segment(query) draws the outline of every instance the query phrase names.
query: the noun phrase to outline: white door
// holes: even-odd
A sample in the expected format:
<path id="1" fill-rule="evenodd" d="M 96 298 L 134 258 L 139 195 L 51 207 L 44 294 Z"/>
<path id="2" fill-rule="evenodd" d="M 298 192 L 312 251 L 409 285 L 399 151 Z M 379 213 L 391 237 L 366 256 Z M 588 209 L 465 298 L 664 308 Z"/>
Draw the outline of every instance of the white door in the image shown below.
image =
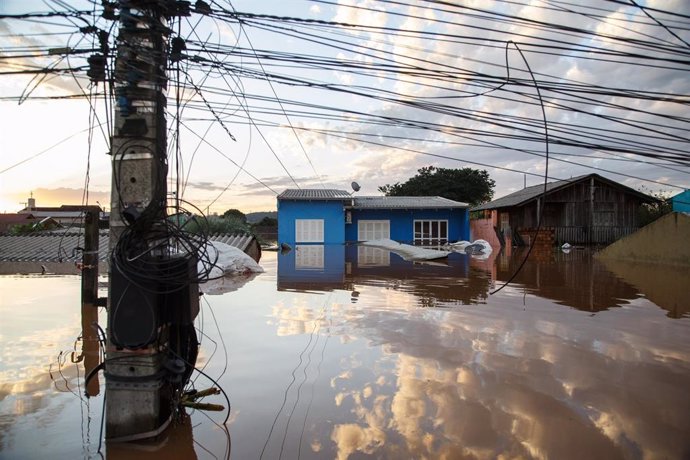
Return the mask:
<path id="1" fill-rule="evenodd" d="M 358 220 L 358 241 L 367 241 L 381 239 L 390 239 L 390 221 L 386 220 Z"/>

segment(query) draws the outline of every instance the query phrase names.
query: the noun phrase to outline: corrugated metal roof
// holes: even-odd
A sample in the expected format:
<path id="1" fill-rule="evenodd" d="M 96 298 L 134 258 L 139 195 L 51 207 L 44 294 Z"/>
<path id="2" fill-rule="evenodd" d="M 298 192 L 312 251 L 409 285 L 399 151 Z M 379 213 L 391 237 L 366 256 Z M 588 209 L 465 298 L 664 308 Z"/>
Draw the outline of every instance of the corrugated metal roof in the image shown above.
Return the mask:
<path id="1" fill-rule="evenodd" d="M 466 208 L 470 205 L 466 203 L 459 202 L 437 196 L 419 196 L 411 197 L 389 196 L 360 196 L 354 198 L 354 209 L 424 209 L 447 208 Z"/>
<path id="2" fill-rule="evenodd" d="M 81 260 L 83 254 L 75 249 L 84 246 L 84 235 L 75 232 L 65 233 L 54 233 L 39 233 L 28 235 L 0 235 L 0 261 L 24 261 L 47 262 L 72 262 Z M 108 246 L 108 232 L 100 232 L 99 237 L 99 260 L 103 261 L 107 260 Z"/>
<path id="3" fill-rule="evenodd" d="M 544 184 L 539 184 L 519 190 L 513 193 L 476 207 L 471 210 L 484 210 L 515 206 L 526 202 L 536 198 L 544 192 Z M 568 180 L 563 180 L 547 183 L 547 193 L 555 189 L 572 182 L 576 182 L 587 176 L 581 176 Z"/>
<path id="4" fill-rule="evenodd" d="M 84 245 L 84 235 L 76 232 L 62 233 L 38 233 L 30 235 L 0 235 L 0 261 L 58 262 L 71 262 L 80 261 L 82 257 L 81 252 L 75 249 Z M 242 235 L 214 234 L 208 238 L 212 241 L 219 241 L 246 251 L 254 239 L 253 235 Z M 108 257 L 109 232 L 99 232 L 99 260 L 106 261 Z"/>
<path id="5" fill-rule="evenodd" d="M 221 242 L 237 248 L 245 252 L 249 247 L 251 243 L 255 240 L 255 236 L 248 234 L 238 234 L 234 235 L 230 234 L 215 234 L 208 237 L 212 241 Z"/>
<path id="6" fill-rule="evenodd" d="M 544 191 L 544 184 L 531 186 L 471 209 L 473 211 L 486 210 L 502 208 L 522 205 L 539 197 Z M 556 190 L 592 177 L 600 181 L 621 189 L 628 193 L 635 195 L 648 202 L 655 201 L 656 199 L 643 193 L 594 173 L 575 177 L 567 180 L 563 180 L 547 183 L 547 194 Z"/>
<path id="7" fill-rule="evenodd" d="M 279 200 L 283 199 L 296 200 L 336 200 L 351 199 L 351 194 L 343 190 L 331 189 L 287 189 L 277 196 Z"/>

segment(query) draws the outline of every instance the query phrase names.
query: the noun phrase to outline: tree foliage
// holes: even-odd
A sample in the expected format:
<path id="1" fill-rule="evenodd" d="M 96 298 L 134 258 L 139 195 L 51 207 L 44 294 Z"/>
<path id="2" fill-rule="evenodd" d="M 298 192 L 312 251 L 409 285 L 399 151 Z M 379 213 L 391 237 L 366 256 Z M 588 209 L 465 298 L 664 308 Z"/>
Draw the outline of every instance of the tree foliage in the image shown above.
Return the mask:
<path id="1" fill-rule="evenodd" d="M 233 217 L 226 218 L 211 216 L 207 218 L 193 216 L 187 219 L 183 226 L 184 230 L 192 233 L 225 234 L 251 234 L 251 227 L 241 220 Z"/>
<path id="2" fill-rule="evenodd" d="M 494 193 L 495 181 L 491 178 L 486 170 L 478 170 L 470 168 L 453 169 L 449 168 L 439 168 L 432 166 L 420 168 L 417 174 L 403 183 L 387 184 L 377 188 L 387 196 L 439 196 L 456 201 L 468 203 L 473 206 L 490 201 Z"/>
<path id="3" fill-rule="evenodd" d="M 24 235 L 42 231 L 46 229 L 42 223 L 27 223 L 25 224 L 18 224 L 10 227 L 9 232 L 12 235 Z"/>
<path id="4" fill-rule="evenodd" d="M 262 218 L 259 222 L 258 222 L 253 226 L 260 227 L 277 227 L 278 225 L 278 221 L 276 218 L 272 218 L 272 217 L 267 216 Z"/>
<path id="5" fill-rule="evenodd" d="M 244 213 L 237 209 L 229 209 L 223 213 L 223 218 L 231 218 L 239 220 L 245 223 L 246 223 L 247 219 L 246 215 Z"/>
<path id="6" fill-rule="evenodd" d="M 653 222 L 664 215 L 670 213 L 672 210 L 672 204 L 669 197 L 664 196 L 663 192 L 653 192 L 649 191 L 642 185 L 641 191 L 659 200 L 651 203 L 645 203 L 640 206 L 638 210 L 638 223 L 641 227 Z"/>

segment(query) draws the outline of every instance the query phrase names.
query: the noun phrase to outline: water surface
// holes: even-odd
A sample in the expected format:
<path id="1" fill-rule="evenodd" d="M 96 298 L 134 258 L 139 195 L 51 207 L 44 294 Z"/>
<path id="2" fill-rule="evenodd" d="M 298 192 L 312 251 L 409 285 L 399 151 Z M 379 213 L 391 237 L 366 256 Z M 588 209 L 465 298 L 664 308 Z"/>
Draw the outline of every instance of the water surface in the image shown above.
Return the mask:
<path id="1" fill-rule="evenodd" d="M 690 321 L 682 287 L 689 274 L 677 269 L 599 263 L 588 252 L 577 251 L 529 261 L 513 283 L 495 295 L 488 294 L 511 276 L 523 254 L 500 254 L 482 262 L 457 253 L 442 263 L 413 264 L 385 251 L 342 246 L 298 249 L 286 255 L 265 253 L 261 262 L 266 271 L 235 292 L 204 296 L 198 326 L 203 333 L 199 367 L 220 383 L 232 402 L 227 434 L 216 425 L 226 414 L 193 411 L 162 439 L 138 445 L 102 445 L 102 454 L 112 458 L 223 458 L 231 448 L 231 458 L 453 458 L 687 458 L 690 454 Z M 1 276 L 0 281 L 0 458 L 38 458 L 50 453 L 58 458 L 90 458 L 98 456 L 103 395 L 84 399 L 82 349 L 79 298 L 80 278 L 71 276 Z M 199 389 L 212 385 L 204 376 L 194 382 Z"/>

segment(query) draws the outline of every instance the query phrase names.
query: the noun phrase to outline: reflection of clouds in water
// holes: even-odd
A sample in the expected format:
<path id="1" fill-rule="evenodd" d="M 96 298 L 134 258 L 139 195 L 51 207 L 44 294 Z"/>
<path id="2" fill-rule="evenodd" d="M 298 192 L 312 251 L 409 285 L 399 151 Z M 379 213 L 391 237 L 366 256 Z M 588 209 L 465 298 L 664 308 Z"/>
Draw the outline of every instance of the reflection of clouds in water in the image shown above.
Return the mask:
<path id="1" fill-rule="evenodd" d="M 273 307 L 272 315 L 277 323 L 277 336 L 287 336 L 309 334 L 316 332 L 321 328 L 327 327 L 328 323 L 323 312 L 317 312 L 312 308 L 305 304 L 299 305 L 299 304 L 289 308 L 281 304 Z"/>
<path id="2" fill-rule="evenodd" d="M 377 363 L 393 358 L 394 368 L 381 365 L 375 381 L 361 381 L 366 369 L 358 369 L 360 360 L 355 356 L 340 359 L 347 370 L 331 380 L 335 405 L 343 408 L 346 400 L 351 401 L 355 421 L 346 420 L 332 427 L 331 437 L 342 459 L 356 452 L 386 456 L 445 458 L 472 456 L 481 458 L 508 457 L 562 458 L 681 457 L 687 452 L 690 435 L 690 405 L 685 391 L 690 387 L 690 354 L 678 345 L 689 342 L 681 323 L 668 321 L 661 312 L 647 304 L 636 302 L 622 310 L 593 317 L 534 298 L 528 310 L 490 306 L 442 311 L 399 308 L 365 308 L 366 303 L 331 310 L 332 331 L 356 339 L 363 338 L 376 345 Z M 291 330 L 308 330 L 315 314 L 293 308 L 275 311 L 282 321 L 304 322 L 303 327 Z"/>
<path id="3" fill-rule="evenodd" d="M 67 391 L 67 387 L 77 386 L 73 381 L 77 376 L 77 370 L 75 364 L 70 361 L 71 348 L 62 359 L 67 360 L 60 365 L 57 360 L 59 344 L 73 343 L 75 338 L 75 327 L 64 327 L 24 334 L 16 340 L 5 342 L 0 352 L 0 361 L 7 370 L 0 371 L 0 402 L 9 396 L 43 399 L 43 391 L 55 386 L 58 391 Z M 25 401 L 16 403 L 27 407 L 33 407 L 35 403 Z M 80 352 L 81 342 L 77 342 L 77 356 Z M 23 410 L 15 414 L 20 415 L 27 412 Z M 53 376 L 49 375 L 52 370 Z"/>
<path id="4" fill-rule="evenodd" d="M 374 454 L 385 442 L 385 432 L 372 427 L 363 427 L 357 424 L 352 423 L 350 424 L 343 424 L 335 426 L 331 435 L 331 439 L 338 445 L 338 451 L 337 458 L 343 460 L 347 459 L 356 452 L 362 452 L 368 454 Z"/>
<path id="5" fill-rule="evenodd" d="M 339 380 L 347 380 L 351 379 L 353 374 L 352 370 L 347 370 L 342 372 L 337 376 L 332 378 L 330 384 L 332 388 L 336 388 L 337 385 Z"/>

